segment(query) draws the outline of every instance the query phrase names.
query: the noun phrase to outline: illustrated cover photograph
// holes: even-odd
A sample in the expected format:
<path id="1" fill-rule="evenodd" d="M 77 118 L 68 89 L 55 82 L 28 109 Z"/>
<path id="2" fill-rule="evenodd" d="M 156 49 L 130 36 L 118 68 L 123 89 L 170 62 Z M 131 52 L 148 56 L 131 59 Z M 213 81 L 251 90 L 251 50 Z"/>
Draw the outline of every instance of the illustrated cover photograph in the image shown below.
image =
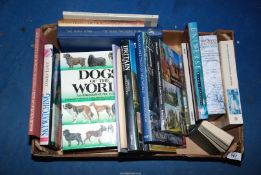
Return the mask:
<path id="1" fill-rule="evenodd" d="M 63 150 L 86 148 L 107 147 L 116 146 L 116 131 L 114 103 L 113 73 L 112 64 L 112 51 L 100 51 L 98 52 L 86 52 L 62 53 L 60 57 L 61 82 L 62 106 L 62 114 Z"/>

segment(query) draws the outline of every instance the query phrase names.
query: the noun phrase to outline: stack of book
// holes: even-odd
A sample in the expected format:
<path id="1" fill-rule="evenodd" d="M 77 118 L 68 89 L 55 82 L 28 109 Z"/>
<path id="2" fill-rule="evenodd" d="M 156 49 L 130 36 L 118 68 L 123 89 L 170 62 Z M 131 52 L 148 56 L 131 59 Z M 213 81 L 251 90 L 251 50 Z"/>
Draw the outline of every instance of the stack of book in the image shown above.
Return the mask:
<path id="1" fill-rule="evenodd" d="M 64 18 L 58 21 L 57 37 L 58 45 L 49 44 L 40 29 L 36 29 L 33 87 L 32 93 L 29 129 L 29 135 L 38 137 L 41 145 L 64 151 L 71 150 L 117 148 L 118 153 L 137 152 L 170 152 L 175 153 L 177 148 L 186 148 L 186 137 L 190 139 L 211 154 L 220 154 L 226 153 L 234 138 L 223 129 L 229 128 L 243 124 L 241 107 L 236 72 L 233 40 L 225 41 L 219 41 L 216 35 L 199 35 L 196 22 L 192 22 L 187 25 L 184 31 L 180 52 L 162 41 L 162 31 L 157 27 L 158 15 L 107 14 L 75 12 L 64 12 Z M 42 64 L 43 68 L 37 67 L 38 62 Z M 39 90 L 42 94 L 36 94 Z M 39 47 L 44 44 L 44 48 Z"/>

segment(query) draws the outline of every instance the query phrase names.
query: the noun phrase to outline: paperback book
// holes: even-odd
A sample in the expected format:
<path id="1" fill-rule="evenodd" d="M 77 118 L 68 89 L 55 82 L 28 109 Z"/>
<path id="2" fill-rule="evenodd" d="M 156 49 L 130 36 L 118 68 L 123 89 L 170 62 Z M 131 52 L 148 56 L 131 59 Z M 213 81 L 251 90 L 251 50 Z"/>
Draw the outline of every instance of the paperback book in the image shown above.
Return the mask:
<path id="1" fill-rule="evenodd" d="M 219 55 L 218 46 L 217 36 L 215 35 L 206 35 L 202 36 L 199 36 L 200 48 L 200 52 L 201 54 L 203 71 L 204 81 L 206 96 L 208 113 L 210 117 L 220 116 L 226 112 L 224 102 L 223 88 L 222 84 L 221 71 Z"/>
<path id="2" fill-rule="evenodd" d="M 98 52 L 81 52 L 61 53 L 60 59 L 61 81 L 62 107 L 62 128 L 63 136 L 62 140 L 63 150 L 67 150 L 88 148 L 112 147 L 116 146 L 116 132 L 115 107 L 115 99 L 113 81 L 112 51 L 100 51 Z"/>

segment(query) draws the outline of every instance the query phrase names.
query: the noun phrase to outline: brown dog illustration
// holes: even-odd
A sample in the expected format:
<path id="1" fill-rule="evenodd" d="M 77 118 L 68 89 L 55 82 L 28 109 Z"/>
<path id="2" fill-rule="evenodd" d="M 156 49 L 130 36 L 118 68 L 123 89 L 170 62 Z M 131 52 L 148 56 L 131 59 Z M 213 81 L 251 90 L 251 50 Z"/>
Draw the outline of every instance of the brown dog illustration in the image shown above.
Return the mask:
<path id="1" fill-rule="evenodd" d="M 101 112 L 106 111 L 107 115 L 108 113 L 109 118 L 112 117 L 111 108 L 109 105 L 98 105 L 94 103 L 96 102 L 92 102 L 89 106 L 91 107 L 92 105 L 94 107 L 97 113 L 98 119 L 99 121 L 100 113 Z"/>
<path id="2" fill-rule="evenodd" d="M 86 120 L 89 119 L 90 121 L 93 116 L 94 115 L 91 110 L 89 106 L 85 105 L 78 105 L 80 106 L 72 105 L 71 103 L 67 103 L 62 107 L 65 109 L 73 116 L 73 122 L 76 122 L 76 120 L 78 116 L 78 114 L 82 113 Z"/>
<path id="3" fill-rule="evenodd" d="M 74 65 L 78 65 L 79 64 L 82 66 L 80 67 L 85 67 L 85 62 L 86 58 L 80 57 L 73 57 L 69 54 L 65 54 L 63 55 L 66 60 L 67 63 L 70 68 L 73 68 Z"/>
<path id="4" fill-rule="evenodd" d="M 84 141 L 84 145 L 85 143 L 88 139 L 91 143 L 91 137 L 95 137 L 98 138 L 99 145 L 100 143 L 101 145 L 101 141 L 100 137 L 101 137 L 103 132 L 107 130 L 107 128 L 105 126 L 101 125 L 100 124 L 100 129 L 94 131 L 90 131 L 86 132 L 86 137 Z"/>

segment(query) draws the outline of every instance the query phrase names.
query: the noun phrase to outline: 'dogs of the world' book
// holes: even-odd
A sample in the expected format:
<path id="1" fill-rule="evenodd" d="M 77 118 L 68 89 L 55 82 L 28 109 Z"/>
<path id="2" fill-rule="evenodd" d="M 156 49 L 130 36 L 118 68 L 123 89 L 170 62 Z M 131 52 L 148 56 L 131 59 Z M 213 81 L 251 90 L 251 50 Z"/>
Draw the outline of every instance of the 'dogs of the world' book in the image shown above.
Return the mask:
<path id="1" fill-rule="evenodd" d="M 112 51 L 101 51 L 97 52 L 85 52 L 61 53 L 60 58 L 61 82 L 62 110 L 62 140 L 63 150 L 79 149 L 84 148 L 88 148 L 109 147 L 116 146 L 116 128 L 114 106 L 115 100 L 113 84 L 113 76 L 112 55 Z"/>

